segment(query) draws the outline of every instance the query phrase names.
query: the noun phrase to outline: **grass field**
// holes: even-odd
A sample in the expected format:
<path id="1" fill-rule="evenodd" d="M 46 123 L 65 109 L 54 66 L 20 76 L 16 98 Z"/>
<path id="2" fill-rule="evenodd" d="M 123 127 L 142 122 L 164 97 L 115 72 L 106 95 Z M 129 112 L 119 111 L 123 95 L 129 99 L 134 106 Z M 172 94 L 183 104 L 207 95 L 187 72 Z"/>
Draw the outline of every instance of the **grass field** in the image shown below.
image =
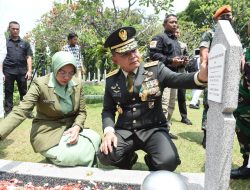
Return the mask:
<path id="1" fill-rule="evenodd" d="M 174 113 L 172 122 L 173 126 L 170 131 L 175 134 L 179 137 L 178 140 L 174 140 L 180 155 L 182 162 L 182 164 L 177 168 L 176 172 L 204 172 L 205 168 L 204 164 L 205 162 L 205 151 L 200 144 L 202 140 L 203 134 L 200 128 L 201 124 L 201 119 L 202 109 L 196 110 L 192 109 L 188 109 L 188 116 L 193 123 L 193 126 L 186 125 L 180 122 L 181 117 L 180 116 L 177 108 Z M 3 141 L 0 142 L 0 159 L 14 160 L 17 161 L 40 162 L 45 162 L 45 159 L 39 154 L 34 153 L 29 141 L 29 134 L 31 126 L 31 120 L 27 119 Z M 100 134 L 102 134 L 101 125 L 101 112 L 102 104 L 89 104 L 87 108 L 88 112 L 86 126 L 95 130 Z M 230 189 L 235 190 L 243 190 L 250 189 L 250 180 L 231 180 L 230 185 Z M 235 137 L 234 143 L 233 158 L 233 167 L 237 167 L 241 165 L 242 161 L 241 156 L 239 152 L 239 146 Z M 137 162 L 132 169 L 137 170 L 147 170 L 147 166 L 145 164 L 143 159 L 144 155 L 143 151 L 138 151 L 139 157 Z M 110 167 L 106 167 L 104 168 L 112 168 Z M 102 165 L 99 167 L 104 167 Z"/>

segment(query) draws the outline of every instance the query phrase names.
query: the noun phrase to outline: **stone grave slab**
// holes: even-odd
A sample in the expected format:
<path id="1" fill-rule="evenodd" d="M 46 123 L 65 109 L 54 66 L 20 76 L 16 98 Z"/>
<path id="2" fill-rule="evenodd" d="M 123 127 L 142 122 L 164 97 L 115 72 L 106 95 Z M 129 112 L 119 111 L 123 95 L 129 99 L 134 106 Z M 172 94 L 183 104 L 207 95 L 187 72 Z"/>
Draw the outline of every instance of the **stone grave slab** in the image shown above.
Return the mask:
<path id="1" fill-rule="evenodd" d="M 32 176 L 36 180 L 42 176 L 48 181 L 50 177 L 51 178 L 60 178 L 64 182 L 71 180 L 75 181 L 80 180 L 91 182 L 102 182 L 111 184 L 114 183 L 123 184 L 124 189 L 125 190 L 129 186 L 124 184 L 129 184 L 135 190 L 140 190 L 140 186 L 145 178 L 150 173 L 149 171 L 129 170 L 125 170 L 113 169 L 111 170 L 94 168 L 82 167 L 58 167 L 54 165 L 50 164 L 40 163 L 20 162 L 7 160 L 0 160 L 0 176 L 3 176 L 5 171 L 7 176 L 13 176 L 14 173 L 18 177 L 26 176 L 26 179 L 32 180 Z M 185 182 L 188 186 L 189 190 L 200 190 L 204 189 L 204 173 L 179 173 Z M 118 190 L 123 190 L 122 188 Z"/>

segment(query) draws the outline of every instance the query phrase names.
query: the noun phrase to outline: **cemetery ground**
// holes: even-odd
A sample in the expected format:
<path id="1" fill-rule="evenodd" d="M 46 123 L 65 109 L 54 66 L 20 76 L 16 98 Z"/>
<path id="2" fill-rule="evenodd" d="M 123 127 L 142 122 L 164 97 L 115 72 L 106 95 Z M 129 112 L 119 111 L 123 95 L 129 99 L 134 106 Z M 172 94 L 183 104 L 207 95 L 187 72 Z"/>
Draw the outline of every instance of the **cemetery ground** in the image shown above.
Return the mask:
<path id="1" fill-rule="evenodd" d="M 180 117 L 178 108 L 178 104 L 176 101 L 176 108 L 173 116 L 171 132 L 178 136 L 178 140 L 174 140 L 180 155 L 182 161 L 181 165 L 177 167 L 176 172 L 186 172 L 197 173 L 204 172 L 205 168 L 205 151 L 201 145 L 203 134 L 201 130 L 201 123 L 202 107 L 198 110 L 190 109 L 188 107 L 188 115 L 189 119 L 194 123 L 190 126 L 184 124 L 180 122 L 181 117 Z M 44 163 L 47 161 L 40 154 L 34 153 L 29 141 L 29 137 L 31 125 L 31 119 L 26 119 L 23 123 L 10 134 L 5 140 L 0 142 L 0 159 L 12 160 L 16 161 L 33 162 Z M 95 104 L 87 104 L 87 118 L 85 127 L 91 128 L 98 132 L 102 136 L 101 121 L 101 115 L 102 103 Z M 230 190 L 241 190 L 250 189 L 250 180 L 230 180 Z M 242 165 L 242 158 L 239 152 L 239 146 L 235 135 L 234 143 L 233 156 L 233 167 L 236 168 Z M 139 158 L 136 164 L 134 165 L 133 170 L 148 170 L 148 169 L 144 162 L 144 154 L 142 151 L 138 151 Z M 112 167 L 108 166 L 99 165 L 99 167 L 108 169 L 112 169 Z"/>

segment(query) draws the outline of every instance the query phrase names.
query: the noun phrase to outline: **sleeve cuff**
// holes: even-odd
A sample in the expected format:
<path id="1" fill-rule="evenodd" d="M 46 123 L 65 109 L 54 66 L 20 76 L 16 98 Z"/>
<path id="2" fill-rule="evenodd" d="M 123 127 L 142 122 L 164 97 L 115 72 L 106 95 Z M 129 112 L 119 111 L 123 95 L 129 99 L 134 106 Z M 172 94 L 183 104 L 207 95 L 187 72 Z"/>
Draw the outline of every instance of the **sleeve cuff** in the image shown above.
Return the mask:
<path id="1" fill-rule="evenodd" d="M 198 76 L 199 72 L 196 72 L 194 76 L 194 81 L 197 86 L 207 86 L 207 83 L 206 83 L 199 81 Z"/>
<path id="2" fill-rule="evenodd" d="M 108 133 L 110 132 L 115 133 L 115 131 L 113 127 L 109 126 L 107 127 L 105 127 L 104 132 L 104 136 Z"/>

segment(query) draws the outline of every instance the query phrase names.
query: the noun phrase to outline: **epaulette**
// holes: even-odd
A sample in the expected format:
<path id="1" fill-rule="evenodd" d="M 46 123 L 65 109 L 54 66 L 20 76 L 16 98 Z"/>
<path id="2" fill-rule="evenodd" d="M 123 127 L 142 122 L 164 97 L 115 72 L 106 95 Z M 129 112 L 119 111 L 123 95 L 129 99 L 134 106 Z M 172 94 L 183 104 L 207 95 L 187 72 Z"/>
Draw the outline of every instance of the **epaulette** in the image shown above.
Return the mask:
<path id="1" fill-rule="evenodd" d="M 157 61 L 155 61 L 149 62 L 144 64 L 144 68 L 146 68 L 158 65 L 159 63 L 158 59 Z"/>
<path id="2" fill-rule="evenodd" d="M 106 78 L 107 78 L 116 74 L 119 72 L 119 69 L 116 69 L 112 71 L 107 74 Z"/>

